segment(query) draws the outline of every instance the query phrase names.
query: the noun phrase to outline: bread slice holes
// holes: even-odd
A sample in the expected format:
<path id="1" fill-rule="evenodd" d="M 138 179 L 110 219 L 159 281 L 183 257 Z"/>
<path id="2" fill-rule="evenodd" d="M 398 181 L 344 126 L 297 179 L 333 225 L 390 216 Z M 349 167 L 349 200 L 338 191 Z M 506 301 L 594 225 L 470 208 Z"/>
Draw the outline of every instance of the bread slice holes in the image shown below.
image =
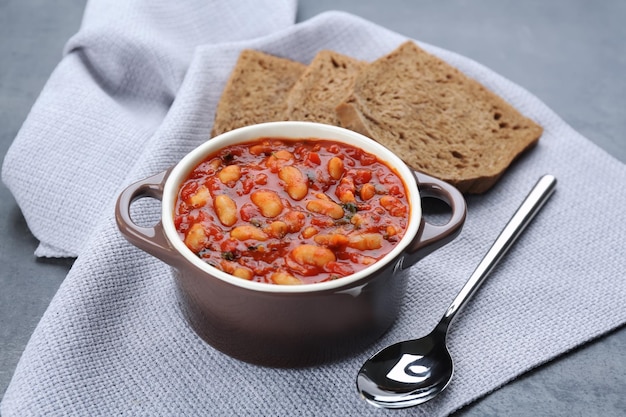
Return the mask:
<path id="1" fill-rule="evenodd" d="M 331 62 L 334 68 L 341 68 L 346 69 L 346 65 L 345 63 L 341 63 L 337 62 L 337 60 L 333 57 L 331 57 Z"/>
<path id="2" fill-rule="evenodd" d="M 494 120 L 499 120 L 502 116 L 503 115 L 499 112 L 495 112 L 494 115 Z"/>
<path id="3" fill-rule="evenodd" d="M 455 150 L 454 150 L 450 152 L 451 154 L 454 158 L 463 160 L 464 159 L 464 155 L 459 152 Z"/>
<path id="4" fill-rule="evenodd" d="M 504 129 L 509 127 L 508 123 L 504 122 L 500 122 L 499 124 L 499 128 Z"/>

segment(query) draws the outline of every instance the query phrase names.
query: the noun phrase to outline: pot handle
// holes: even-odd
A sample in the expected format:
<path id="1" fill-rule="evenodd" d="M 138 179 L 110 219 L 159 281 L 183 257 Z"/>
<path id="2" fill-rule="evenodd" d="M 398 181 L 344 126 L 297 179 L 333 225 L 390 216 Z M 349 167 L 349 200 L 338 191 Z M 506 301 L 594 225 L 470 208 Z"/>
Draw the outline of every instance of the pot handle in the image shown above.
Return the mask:
<path id="1" fill-rule="evenodd" d="M 175 251 L 170 245 L 165 235 L 161 221 L 150 227 L 139 226 L 132 219 L 130 213 L 130 207 L 133 202 L 140 198 L 149 197 L 162 201 L 163 189 L 164 185 L 170 173 L 171 169 L 167 170 L 132 184 L 122 191 L 117 200 L 115 212 L 117 225 L 120 231 L 129 242 L 148 253 L 166 262 L 174 258 Z"/>
<path id="2" fill-rule="evenodd" d="M 452 213 L 450 218 L 446 224 L 440 225 L 436 225 L 429 223 L 422 217 L 418 232 L 415 238 L 406 251 L 403 267 L 406 268 L 411 266 L 424 257 L 455 239 L 461 231 L 463 225 L 465 221 L 467 209 L 465 200 L 462 194 L 453 186 L 445 182 L 420 172 L 414 171 L 421 197 L 431 197 L 441 200 L 451 207 Z"/>

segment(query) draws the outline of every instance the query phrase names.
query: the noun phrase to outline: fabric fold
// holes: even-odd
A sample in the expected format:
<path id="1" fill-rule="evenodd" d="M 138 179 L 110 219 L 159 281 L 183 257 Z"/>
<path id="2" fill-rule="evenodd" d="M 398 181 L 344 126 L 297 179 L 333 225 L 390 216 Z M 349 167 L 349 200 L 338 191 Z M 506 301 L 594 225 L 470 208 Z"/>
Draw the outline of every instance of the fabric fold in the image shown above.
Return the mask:
<path id="1" fill-rule="evenodd" d="M 81 29 L 67 43 L 63 58 L 51 76 L 8 152 L 3 164 L 2 177 L 21 208 L 31 231 L 42 244 L 37 253 L 47 257 L 78 256 L 86 238 L 102 215 L 102 207 L 113 198 L 137 156 L 162 122 L 170 107 L 184 78 L 195 50 L 199 45 L 214 44 L 258 38 L 294 25 L 297 2 L 293 0 L 273 0 L 228 2 L 196 0 L 178 4 L 140 0 L 120 3 L 113 7 L 106 1 L 88 1 Z M 27 171 L 40 173 L 37 177 L 28 178 Z M 50 184 L 50 177 L 60 180 Z"/>

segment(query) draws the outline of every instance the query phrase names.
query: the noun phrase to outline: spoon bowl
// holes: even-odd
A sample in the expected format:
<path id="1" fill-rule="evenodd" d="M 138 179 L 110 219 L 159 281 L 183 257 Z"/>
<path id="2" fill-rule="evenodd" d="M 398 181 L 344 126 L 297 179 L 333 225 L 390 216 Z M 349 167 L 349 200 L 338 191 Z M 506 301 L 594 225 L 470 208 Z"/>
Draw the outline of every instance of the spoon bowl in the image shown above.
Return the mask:
<path id="1" fill-rule="evenodd" d="M 454 371 L 454 364 L 446 344 L 447 333 L 451 322 L 484 281 L 493 268 L 552 194 L 556 185 L 556 178 L 550 175 L 545 175 L 540 179 L 502 231 L 492 246 L 432 332 L 422 338 L 399 342 L 381 350 L 365 362 L 357 376 L 357 388 L 362 397 L 372 405 L 385 408 L 404 408 L 414 406 L 430 400 L 439 394 L 450 384 Z"/>
<path id="2" fill-rule="evenodd" d="M 428 401 L 446 388 L 452 378 L 454 367 L 452 358 L 445 344 L 446 334 L 438 329 L 419 339 L 405 341 L 394 344 L 380 351 L 370 358 L 362 367 L 357 378 L 357 385 L 364 399 L 373 405 L 388 408 L 405 408 Z"/>

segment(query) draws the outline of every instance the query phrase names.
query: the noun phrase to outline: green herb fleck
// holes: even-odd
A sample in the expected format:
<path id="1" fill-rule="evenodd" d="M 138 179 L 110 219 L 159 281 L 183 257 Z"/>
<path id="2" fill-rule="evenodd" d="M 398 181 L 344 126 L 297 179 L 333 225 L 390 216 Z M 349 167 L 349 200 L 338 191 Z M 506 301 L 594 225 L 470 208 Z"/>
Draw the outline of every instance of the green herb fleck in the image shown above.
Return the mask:
<path id="1" fill-rule="evenodd" d="M 226 252 L 222 252 L 222 258 L 226 260 L 231 261 L 235 260 L 236 257 L 234 253 L 230 251 L 224 251 Z"/>
<path id="2" fill-rule="evenodd" d="M 229 152 L 228 152 L 221 157 L 224 163 L 228 164 L 232 162 L 235 158 L 233 154 Z"/>
<path id="3" fill-rule="evenodd" d="M 348 212 L 352 214 L 355 214 L 358 210 L 358 208 L 356 204 L 349 202 L 342 204 L 343 208 Z"/>

